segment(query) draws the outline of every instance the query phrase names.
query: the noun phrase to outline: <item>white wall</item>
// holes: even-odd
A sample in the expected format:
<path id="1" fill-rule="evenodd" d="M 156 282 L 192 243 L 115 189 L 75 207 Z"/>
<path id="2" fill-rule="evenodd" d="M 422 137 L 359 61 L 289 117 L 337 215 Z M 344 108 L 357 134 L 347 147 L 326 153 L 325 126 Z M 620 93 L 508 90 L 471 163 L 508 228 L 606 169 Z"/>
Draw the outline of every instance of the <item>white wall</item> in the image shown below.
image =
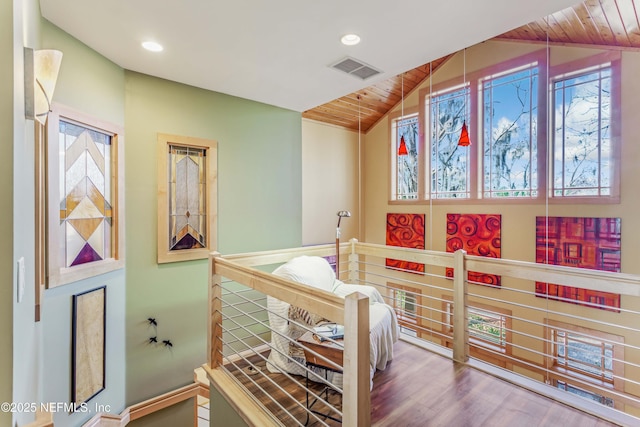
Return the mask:
<path id="1" fill-rule="evenodd" d="M 342 243 L 359 236 L 360 215 L 358 178 L 359 174 L 358 143 L 358 133 L 338 127 L 304 119 L 302 123 L 302 228 L 302 240 L 304 245 L 330 243 L 335 242 L 336 227 L 338 218 L 336 214 L 339 210 L 349 210 L 353 215 L 349 218 L 343 218 L 340 225 Z"/>

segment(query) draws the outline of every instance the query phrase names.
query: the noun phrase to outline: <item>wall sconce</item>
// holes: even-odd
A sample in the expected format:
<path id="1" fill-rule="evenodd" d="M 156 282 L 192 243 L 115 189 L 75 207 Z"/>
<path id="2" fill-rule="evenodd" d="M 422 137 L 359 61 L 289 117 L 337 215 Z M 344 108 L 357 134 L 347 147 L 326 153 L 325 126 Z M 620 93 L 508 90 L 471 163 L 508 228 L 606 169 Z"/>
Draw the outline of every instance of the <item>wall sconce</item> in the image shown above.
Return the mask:
<path id="1" fill-rule="evenodd" d="M 35 50 L 24 47 L 25 89 L 25 118 L 37 120 L 44 125 L 51 108 L 51 102 L 53 95 L 63 54 L 57 50 Z"/>

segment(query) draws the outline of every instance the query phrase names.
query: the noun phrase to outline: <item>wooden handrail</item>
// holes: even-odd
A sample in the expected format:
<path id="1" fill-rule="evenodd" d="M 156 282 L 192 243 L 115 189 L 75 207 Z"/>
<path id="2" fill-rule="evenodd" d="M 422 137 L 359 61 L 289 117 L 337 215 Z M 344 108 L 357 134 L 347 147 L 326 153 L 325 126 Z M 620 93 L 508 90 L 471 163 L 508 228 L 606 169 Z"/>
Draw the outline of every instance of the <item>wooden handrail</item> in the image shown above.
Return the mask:
<path id="1" fill-rule="evenodd" d="M 305 285 L 248 267 L 236 264 L 222 257 L 212 257 L 214 263 L 213 270 L 216 274 L 245 285 L 262 293 L 309 311 L 317 313 L 330 320 L 342 324 L 344 320 L 344 299 L 330 292 Z"/>
<path id="2" fill-rule="evenodd" d="M 516 278 L 553 283 L 632 296 L 640 296 L 640 276 L 637 275 L 579 268 L 505 259 L 484 257 L 466 254 L 464 258 L 467 271 L 476 271 L 488 274 L 504 275 Z M 354 242 L 355 252 L 360 255 L 366 255 L 384 258 L 395 258 L 428 265 L 454 268 L 454 254 L 442 252 L 408 248 L 394 247 L 370 243 Z"/>
<path id="3" fill-rule="evenodd" d="M 250 266 L 267 265 L 287 262 L 293 258 L 301 255 L 316 256 L 330 256 L 335 254 L 335 245 L 330 244 L 326 245 L 321 245 L 265 251 L 244 253 L 238 254 L 225 255 L 224 259 L 232 261 L 237 265 Z"/>

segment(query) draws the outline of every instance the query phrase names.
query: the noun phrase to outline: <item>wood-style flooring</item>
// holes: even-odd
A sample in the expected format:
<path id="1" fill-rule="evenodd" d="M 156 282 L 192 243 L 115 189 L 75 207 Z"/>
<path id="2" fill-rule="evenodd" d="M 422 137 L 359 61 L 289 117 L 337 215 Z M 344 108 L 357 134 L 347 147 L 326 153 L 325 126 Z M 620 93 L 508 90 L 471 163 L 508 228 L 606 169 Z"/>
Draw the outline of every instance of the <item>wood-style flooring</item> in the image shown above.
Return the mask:
<path id="1" fill-rule="evenodd" d="M 394 347 L 394 359 L 385 370 L 376 372 L 371 398 L 372 410 L 372 426 L 415 427 L 435 426 L 460 427 L 486 426 L 491 427 L 519 427 L 546 426 L 579 427 L 612 426 L 612 424 L 469 367 L 463 365 L 400 340 Z M 245 386 L 287 425 L 298 425 L 293 420 L 285 418 L 283 407 L 292 414 L 300 424 L 305 424 L 304 410 L 280 389 L 269 382 L 266 377 L 271 378 L 304 405 L 305 399 L 304 391 L 280 374 L 272 374 L 267 372 L 263 361 L 253 360 L 267 375 L 250 375 L 252 379 L 266 389 L 272 399 L 257 393 L 256 386 L 243 375 L 238 375 Z M 330 401 L 339 405 L 339 396 L 334 395 Z M 323 424 L 310 420 L 309 426 L 318 426 Z M 340 425 L 329 420 L 328 425 Z M 296 377 L 304 384 L 304 377 Z M 313 408 L 322 410 L 322 405 Z"/>

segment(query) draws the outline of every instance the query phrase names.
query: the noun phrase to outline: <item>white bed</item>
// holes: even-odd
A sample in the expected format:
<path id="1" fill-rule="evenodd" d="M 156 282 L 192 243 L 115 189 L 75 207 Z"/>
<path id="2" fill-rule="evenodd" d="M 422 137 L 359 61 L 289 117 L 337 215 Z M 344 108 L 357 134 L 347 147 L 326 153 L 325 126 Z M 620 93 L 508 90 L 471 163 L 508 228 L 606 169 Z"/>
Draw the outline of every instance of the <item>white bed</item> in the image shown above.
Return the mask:
<path id="1" fill-rule="evenodd" d="M 355 291 L 368 295 L 370 303 L 370 371 L 371 383 L 376 370 L 384 370 L 387 364 L 393 357 L 393 344 L 398 341 L 399 329 L 395 313 L 392 307 L 386 304 L 378 290 L 373 287 L 364 285 L 346 284 L 336 279 L 334 271 L 330 265 L 324 258 L 312 256 L 300 256 L 289 261 L 276 269 L 273 274 L 287 279 L 332 292 L 343 297 Z M 295 340 L 305 331 L 288 320 L 295 313 L 295 320 L 312 326 L 318 320 L 316 316 L 305 312 L 299 313 L 295 308 L 284 302 L 269 296 L 267 300 L 270 325 L 272 330 L 271 343 L 273 349 L 270 353 L 267 366 L 270 372 L 285 372 L 304 376 L 304 369 L 286 356 L 290 355 L 304 364 L 304 356 L 297 353 L 292 355 L 291 341 L 284 337 Z M 342 387 L 342 375 L 330 373 L 327 379 L 338 387 Z"/>

